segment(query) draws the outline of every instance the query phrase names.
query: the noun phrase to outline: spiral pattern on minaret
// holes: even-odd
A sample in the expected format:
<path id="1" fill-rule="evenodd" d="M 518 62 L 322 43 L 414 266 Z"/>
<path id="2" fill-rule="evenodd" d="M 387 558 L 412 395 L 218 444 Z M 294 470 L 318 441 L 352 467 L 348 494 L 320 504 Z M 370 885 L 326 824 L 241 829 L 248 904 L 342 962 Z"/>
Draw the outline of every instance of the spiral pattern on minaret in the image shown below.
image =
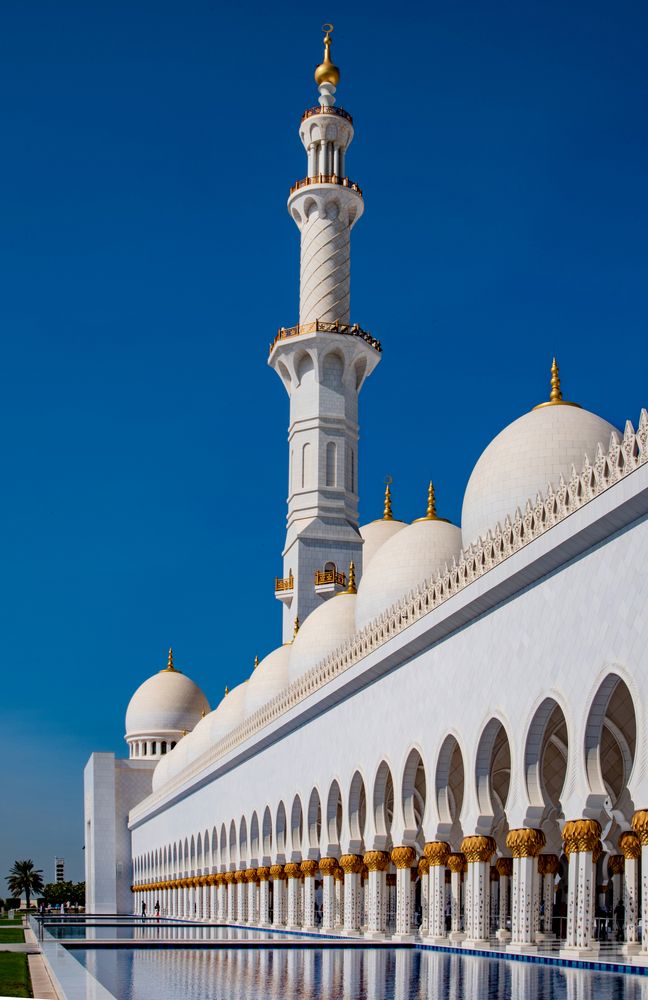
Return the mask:
<path id="1" fill-rule="evenodd" d="M 301 237 L 300 306 L 300 323 L 305 324 L 317 321 L 348 323 L 350 315 L 350 230 L 347 222 L 340 217 L 336 219 L 322 218 L 316 213 L 303 227 Z"/>

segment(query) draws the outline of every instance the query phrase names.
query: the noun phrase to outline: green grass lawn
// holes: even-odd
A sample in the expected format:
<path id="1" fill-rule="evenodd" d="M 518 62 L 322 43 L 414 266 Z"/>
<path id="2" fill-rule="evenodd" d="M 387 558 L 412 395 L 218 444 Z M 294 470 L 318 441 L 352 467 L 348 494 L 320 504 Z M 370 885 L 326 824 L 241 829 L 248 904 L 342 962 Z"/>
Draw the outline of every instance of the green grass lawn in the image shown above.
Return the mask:
<path id="1" fill-rule="evenodd" d="M 5 944 L 24 943 L 24 933 L 21 927 L 0 927 L 0 945 Z"/>
<path id="2" fill-rule="evenodd" d="M 7 925 L 12 926 L 18 924 L 18 925 L 22 923 L 22 916 L 18 916 L 13 918 L 13 920 L 9 920 L 5 918 L 0 919 L 0 926 L 4 926 Z"/>
<path id="3" fill-rule="evenodd" d="M 0 995 L 15 997 L 32 997 L 28 967 L 27 956 L 22 954 L 0 953 Z"/>

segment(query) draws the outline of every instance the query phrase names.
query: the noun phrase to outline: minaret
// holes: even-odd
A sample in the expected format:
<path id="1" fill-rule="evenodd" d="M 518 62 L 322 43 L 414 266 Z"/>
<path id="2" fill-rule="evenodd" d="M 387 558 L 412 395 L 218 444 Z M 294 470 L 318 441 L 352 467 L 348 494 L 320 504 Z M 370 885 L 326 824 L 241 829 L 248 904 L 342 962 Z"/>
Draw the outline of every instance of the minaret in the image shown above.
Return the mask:
<path id="1" fill-rule="evenodd" d="M 323 600 L 346 588 L 346 570 L 352 560 L 360 577 L 362 562 L 362 540 L 358 528 L 358 395 L 365 380 L 380 360 L 381 344 L 350 320 L 350 231 L 364 209 L 361 189 L 346 176 L 346 154 L 354 134 L 351 115 L 334 104 L 340 74 L 330 55 L 332 25 L 324 25 L 324 59 L 314 72 L 319 91 L 319 105 L 304 112 L 299 133 L 308 157 L 308 175 L 291 188 L 287 207 L 301 234 L 300 305 L 298 326 L 280 329 L 270 349 L 269 363 L 278 373 L 290 397 L 288 512 L 283 577 L 276 580 L 275 594 L 284 604 L 283 641 L 290 641 L 296 616 L 302 622 Z"/>

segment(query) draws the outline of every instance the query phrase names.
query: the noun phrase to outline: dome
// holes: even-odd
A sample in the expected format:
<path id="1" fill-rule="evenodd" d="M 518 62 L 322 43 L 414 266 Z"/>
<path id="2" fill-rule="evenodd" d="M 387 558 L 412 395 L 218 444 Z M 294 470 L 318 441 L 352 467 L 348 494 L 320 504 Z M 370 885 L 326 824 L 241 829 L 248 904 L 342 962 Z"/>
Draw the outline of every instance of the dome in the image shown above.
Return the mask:
<path id="1" fill-rule="evenodd" d="M 518 507 L 523 511 L 528 500 L 534 503 L 538 492 L 544 493 L 549 483 L 557 488 L 561 475 L 568 481 L 573 464 L 580 473 L 586 454 L 593 462 L 599 442 L 607 450 L 611 434 L 617 430 L 604 419 L 580 407 L 563 403 L 559 398 L 554 404 L 543 405 L 520 417 L 504 429 L 485 449 L 474 468 L 465 491 L 462 512 L 462 532 L 464 545 L 468 545 L 503 523 L 507 515 L 513 518 Z"/>
<path id="2" fill-rule="evenodd" d="M 289 683 L 289 663 L 292 645 L 286 644 L 279 647 L 267 655 L 256 667 L 248 681 L 245 702 L 245 718 L 249 717 L 283 690 Z"/>
<path id="3" fill-rule="evenodd" d="M 168 666 L 148 679 L 137 689 L 130 702 L 126 714 L 126 739 L 153 736 L 170 739 L 177 738 L 184 732 L 191 731 L 210 708 L 209 704 L 200 688 L 189 678 L 173 666 L 173 654 L 170 650 Z"/>
<path id="4" fill-rule="evenodd" d="M 431 517 L 416 521 L 394 535 L 380 547 L 364 572 L 358 591 L 357 599 L 356 622 L 358 630 L 364 628 L 382 613 L 425 581 L 435 576 L 437 572 L 458 555 L 461 549 L 461 533 L 458 527 L 436 517 Z"/>
<path id="5" fill-rule="evenodd" d="M 405 522 L 396 520 L 383 518 L 369 523 L 360 527 L 360 533 L 364 541 L 362 558 L 363 574 L 365 573 L 371 561 L 379 548 L 399 531 L 406 526 Z"/>
<path id="6" fill-rule="evenodd" d="M 207 733 L 208 745 L 213 746 L 233 730 L 243 721 L 245 714 L 245 703 L 248 681 L 246 680 L 231 690 L 222 700 L 218 706 L 204 722 L 208 722 Z"/>
<path id="7" fill-rule="evenodd" d="M 330 598 L 307 617 L 292 643 L 289 664 L 289 677 L 291 682 L 297 679 L 335 650 L 355 633 L 355 616 L 356 594 L 344 591 Z"/>

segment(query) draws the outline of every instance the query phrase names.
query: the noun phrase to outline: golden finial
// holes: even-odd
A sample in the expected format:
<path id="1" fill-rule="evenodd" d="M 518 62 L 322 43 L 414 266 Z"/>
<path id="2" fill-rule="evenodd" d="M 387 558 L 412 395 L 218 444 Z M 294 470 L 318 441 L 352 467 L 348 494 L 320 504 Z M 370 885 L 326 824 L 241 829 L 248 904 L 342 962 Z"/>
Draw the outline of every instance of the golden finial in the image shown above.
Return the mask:
<path id="1" fill-rule="evenodd" d="M 206 708 L 203 706 L 201 713 L 201 719 L 204 719 L 206 716 Z"/>
<path id="2" fill-rule="evenodd" d="M 428 487 L 426 515 L 420 518 L 415 519 L 414 523 L 425 521 L 445 521 L 447 519 L 439 518 L 437 513 L 435 491 L 432 481 L 430 481 Z"/>
<path id="3" fill-rule="evenodd" d="M 346 592 L 348 594 L 356 594 L 357 592 L 355 573 L 355 566 L 354 561 L 351 561 L 349 565 L 348 586 Z"/>
<path id="4" fill-rule="evenodd" d="M 229 688 L 226 684 L 224 691 L 224 696 L 227 696 L 229 693 Z"/>
<path id="5" fill-rule="evenodd" d="M 324 59 L 322 63 L 318 65 L 315 71 L 315 82 L 319 87 L 326 83 L 330 84 L 337 88 L 340 77 L 340 72 L 337 66 L 333 64 L 330 57 L 331 34 L 335 28 L 332 24 L 328 23 L 321 26 L 324 33 Z"/>
<path id="6" fill-rule="evenodd" d="M 181 735 L 184 737 L 188 735 L 188 731 L 187 729 L 183 729 Z"/>
<path id="7" fill-rule="evenodd" d="M 579 404 L 569 402 L 563 399 L 558 365 L 555 356 L 552 361 L 551 370 L 551 388 L 550 397 L 548 401 L 537 405 L 534 409 L 537 409 L 553 405 L 562 405 L 579 406 Z"/>
<path id="8" fill-rule="evenodd" d="M 383 520 L 393 520 L 393 517 L 391 501 L 391 483 L 393 482 L 392 478 L 389 474 L 385 480 L 386 485 L 384 497 L 384 505 Z"/>
<path id="9" fill-rule="evenodd" d="M 297 615 L 294 622 L 293 635 L 293 642 L 296 637 L 299 631 L 300 625 L 299 617 Z"/>
<path id="10" fill-rule="evenodd" d="M 169 648 L 167 666 L 164 671 L 175 672 L 173 657 L 173 652 L 172 648 Z"/>
<path id="11" fill-rule="evenodd" d="M 255 655 L 253 669 L 256 670 L 256 669 L 259 665 L 259 659 L 258 655 Z"/>

